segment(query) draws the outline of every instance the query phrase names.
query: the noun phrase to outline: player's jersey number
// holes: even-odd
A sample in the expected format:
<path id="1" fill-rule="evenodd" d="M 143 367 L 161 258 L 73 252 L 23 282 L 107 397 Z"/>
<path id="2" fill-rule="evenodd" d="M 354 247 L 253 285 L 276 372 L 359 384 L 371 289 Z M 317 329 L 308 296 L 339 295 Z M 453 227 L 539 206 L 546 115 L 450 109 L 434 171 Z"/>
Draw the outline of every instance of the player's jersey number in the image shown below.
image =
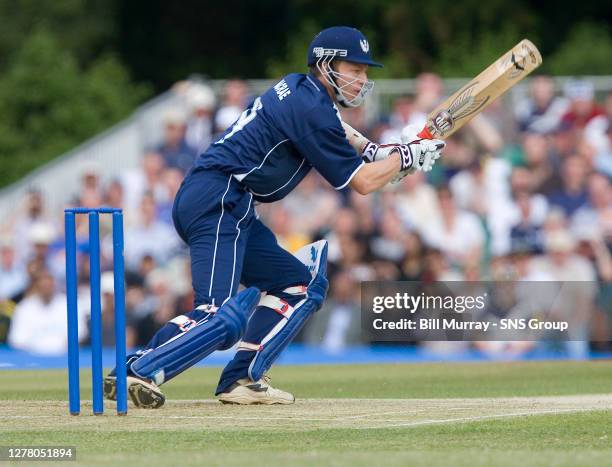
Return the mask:
<path id="1" fill-rule="evenodd" d="M 261 97 L 257 97 L 254 101 L 251 107 L 245 110 L 238 119 L 233 126 L 231 131 L 218 141 L 214 144 L 222 144 L 229 138 L 242 129 L 250 122 L 256 117 L 258 110 L 262 109 L 263 106 L 261 101 Z"/>

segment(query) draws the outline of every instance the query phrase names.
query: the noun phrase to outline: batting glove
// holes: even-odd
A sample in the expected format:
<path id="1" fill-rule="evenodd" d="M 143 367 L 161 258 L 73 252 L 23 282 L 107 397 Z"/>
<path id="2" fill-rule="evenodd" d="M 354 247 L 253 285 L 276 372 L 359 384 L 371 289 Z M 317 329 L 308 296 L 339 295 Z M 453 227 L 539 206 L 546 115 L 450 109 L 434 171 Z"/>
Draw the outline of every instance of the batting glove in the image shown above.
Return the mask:
<path id="1" fill-rule="evenodd" d="M 399 145 L 402 163 L 400 171 L 395 178 L 391 180 L 391 183 L 396 183 L 403 179 L 406 175 L 415 171 L 429 172 L 433 167 L 437 159 L 441 156 L 441 152 L 445 146 L 444 141 L 437 139 L 422 139 L 417 136 L 418 128 L 413 125 L 409 125 L 402 130 L 401 139 L 403 144 Z"/>
<path id="2" fill-rule="evenodd" d="M 372 142 L 367 142 L 362 151 L 361 155 L 363 160 L 367 163 L 374 162 L 386 159 L 391 156 L 390 155 L 398 150 L 399 144 L 379 144 Z"/>

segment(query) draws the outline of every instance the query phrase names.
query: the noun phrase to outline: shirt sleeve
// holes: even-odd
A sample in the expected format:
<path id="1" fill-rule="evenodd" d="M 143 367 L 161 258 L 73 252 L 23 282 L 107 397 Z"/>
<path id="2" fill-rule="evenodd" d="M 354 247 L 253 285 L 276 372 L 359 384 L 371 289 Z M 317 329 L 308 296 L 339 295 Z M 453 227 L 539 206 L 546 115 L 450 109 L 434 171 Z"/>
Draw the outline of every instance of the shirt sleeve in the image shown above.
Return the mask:
<path id="1" fill-rule="evenodd" d="M 361 158 L 350 145 L 341 127 L 337 126 L 331 126 L 316 130 L 294 142 L 298 150 L 327 181 L 337 190 L 345 188 L 364 164 Z"/>

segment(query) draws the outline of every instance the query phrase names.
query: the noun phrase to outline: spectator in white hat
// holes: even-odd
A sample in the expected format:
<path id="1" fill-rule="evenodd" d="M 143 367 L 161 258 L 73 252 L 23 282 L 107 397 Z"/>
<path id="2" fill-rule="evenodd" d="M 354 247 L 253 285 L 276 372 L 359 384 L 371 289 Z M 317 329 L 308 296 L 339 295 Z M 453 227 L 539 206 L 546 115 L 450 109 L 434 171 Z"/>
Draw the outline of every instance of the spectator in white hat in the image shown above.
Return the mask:
<path id="1" fill-rule="evenodd" d="M 571 358 L 586 358 L 588 354 L 588 336 L 591 317 L 595 306 L 596 284 L 596 276 L 595 269 L 590 261 L 576 253 L 577 243 L 566 229 L 556 229 L 546 234 L 545 241 L 546 256 L 535 259 L 532 264 L 535 271 L 545 273 L 552 277 L 554 281 L 562 282 L 564 286 L 559 289 L 559 297 L 555 300 L 553 312 L 556 319 L 568 321 L 569 325 L 568 329 L 570 341 L 563 342 L 565 348 Z"/>
<path id="2" fill-rule="evenodd" d="M 219 133 L 223 132 L 236 121 L 246 107 L 248 94 L 248 89 L 245 81 L 233 79 L 227 82 L 224 89 L 224 93 L 223 101 L 215 116 L 215 131 Z"/>
<path id="3" fill-rule="evenodd" d="M 566 83 L 564 87 L 564 94 L 570 101 L 570 106 L 568 112 L 562 117 L 561 124 L 572 129 L 582 129 L 594 118 L 605 113 L 603 110 L 594 100 L 594 88 L 592 82 L 585 80 L 573 80 Z"/>
<path id="4" fill-rule="evenodd" d="M 212 141 L 213 131 L 213 114 L 216 102 L 215 96 L 210 87 L 203 85 L 197 85 L 190 89 L 187 94 L 188 104 L 191 110 L 189 118 L 188 117 L 185 137 L 187 144 L 194 148 L 198 154 L 202 152 L 209 146 Z"/>
<path id="5" fill-rule="evenodd" d="M 166 166 L 180 169 L 184 173 L 192 166 L 196 153 L 195 149 L 190 146 L 185 139 L 186 123 L 186 118 L 183 112 L 178 109 L 172 109 L 166 113 L 163 120 L 164 130 L 164 136 L 163 141 L 156 149 L 164 158 Z"/>
<path id="6" fill-rule="evenodd" d="M 50 244 L 55 240 L 55 229 L 50 225 L 44 222 L 40 222 L 33 225 L 32 226 L 29 233 L 28 238 L 33 247 L 33 257 L 46 261 L 48 258 Z"/>

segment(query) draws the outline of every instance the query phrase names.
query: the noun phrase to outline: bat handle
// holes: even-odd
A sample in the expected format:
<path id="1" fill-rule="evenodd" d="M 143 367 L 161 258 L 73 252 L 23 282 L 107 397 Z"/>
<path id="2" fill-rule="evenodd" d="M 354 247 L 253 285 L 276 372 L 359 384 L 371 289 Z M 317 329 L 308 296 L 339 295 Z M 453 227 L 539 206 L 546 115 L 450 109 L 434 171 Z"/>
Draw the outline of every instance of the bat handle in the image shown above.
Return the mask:
<path id="1" fill-rule="evenodd" d="M 434 137 L 430 131 L 427 124 L 425 126 L 417 135 L 419 138 L 424 139 L 434 139 Z"/>

